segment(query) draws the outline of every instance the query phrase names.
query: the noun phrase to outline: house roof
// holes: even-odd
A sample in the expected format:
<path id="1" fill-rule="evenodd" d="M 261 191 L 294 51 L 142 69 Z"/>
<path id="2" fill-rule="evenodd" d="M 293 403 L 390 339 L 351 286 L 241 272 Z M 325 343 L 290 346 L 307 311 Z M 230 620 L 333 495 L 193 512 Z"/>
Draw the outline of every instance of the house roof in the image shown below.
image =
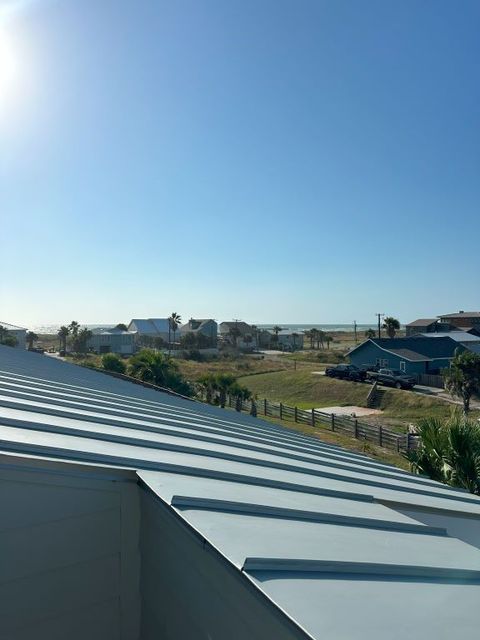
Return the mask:
<path id="1" fill-rule="evenodd" d="M 434 319 L 429 318 L 431 319 L 418 319 L 414 321 L 409 323 L 406 325 L 407 327 L 424 326 L 429 326 L 438 322 L 438 319 L 434 318 Z"/>
<path id="2" fill-rule="evenodd" d="M 261 596 L 296 623 L 308 639 L 404 640 L 408 637 L 449 638 L 454 633 L 466 637 L 476 635 L 480 621 L 480 550 L 447 534 L 442 526 L 461 513 L 480 524 L 480 498 L 265 421 L 162 393 L 51 358 L 0 346 L 0 452 L 28 457 L 30 465 L 37 459 L 53 458 L 68 462 L 134 469 L 140 482 L 161 499 L 163 505 L 183 521 L 205 549 L 215 549 L 216 556 Z M 434 511 L 438 526 L 429 526 L 399 512 L 415 508 Z M 397 625 L 399 606 L 407 613 Z"/>
<path id="3" fill-rule="evenodd" d="M 373 343 L 383 350 L 392 353 L 411 361 L 425 361 L 453 357 L 456 349 L 464 347 L 449 336 L 433 339 L 418 334 L 410 337 L 394 338 L 372 338 L 367 340 L 350 351 L 352 353 L 361 348 L 369 342 Z"/>
<path id="4" fill-rule="evenodd" d="M 439 318 L 450 318 L 454 319 L 465 318 L 480 318 L 480 311 L 466 311 L 468 312 L 463 311 L 465 312 L 460 312 L 456 313 L 440 315 Z"/>
<path id="5" fill-rule="evenodd" d="M 463 343 L 464 342 L 476 342 L 480 341 L 480 336 L 464 331 L 453 331 L 449 332 L 445 332 L 425 333 L 419 335 L 429 338 L 433 338 L 448 337 L 457 342 Z"/>
<path id="6" fill-rule="evenodd" d="M 97 335 L 130 335 L 134 336 L 138 333 L 135 331 L 130 331 L 115 327 L 110 328 L 99 328 L 92 330 L 92 334 Z"/>
<path id="7" fill-rule="evenodd" d="M 209 318 L 205 319 L 191 318 L 188 322 L 180 326 L 180 332 L 184 333 L 187 332 L 195 332 L 201 330 L 208 323 L 212 322 L 216 324 L 215 320 Z M 192 326 L 192 322 L 193 323 L 198 326 Z"/>
<path id="8" fill-rule="evenodd" d="M 149 319 L 132 319 L 128 326 L 134 324 L 138 333 L 143 334 L 157 335 L 159 333 L 164 333 L 168 332 L 169 328 L 169 322 L 168 318 L 151 318 Z"/>
<path id="9" fill-rule="evenodd" d="M 6 330 L 11 331 L 26 331 L 26 328 L 17 326 L 12 324 L 1 321 L 0 322 L 0 326 L 4 327 Z"/>
<path id="10" fill-rule="evenodd" d="M 243 335 L 247 334 L 252 332 L 252 326 L 247 323 L 243 321 L 237 321 L 239 322 L 231 321 L 227 321 L 220 323 L 219 328 L 221 333 L 228 333 L 232 328 L 236 327 L 240 332 Z"/>

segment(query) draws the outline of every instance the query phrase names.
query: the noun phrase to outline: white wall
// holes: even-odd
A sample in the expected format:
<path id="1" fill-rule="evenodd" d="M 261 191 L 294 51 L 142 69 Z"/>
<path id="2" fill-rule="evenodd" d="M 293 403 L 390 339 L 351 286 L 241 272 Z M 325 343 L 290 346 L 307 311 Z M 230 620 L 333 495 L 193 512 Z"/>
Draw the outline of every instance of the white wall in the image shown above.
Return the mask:
<path id="1" fill-rule="evenodd" d="M 138 491 L 135 474 L 121 471 L 113 472 L 84 466 L 25 459 L 2 455 L 0 459 L 0 638 L 11 640 L 137 640 L 139 633 L 140 604 L 139 595 L 139 520 Z"/>

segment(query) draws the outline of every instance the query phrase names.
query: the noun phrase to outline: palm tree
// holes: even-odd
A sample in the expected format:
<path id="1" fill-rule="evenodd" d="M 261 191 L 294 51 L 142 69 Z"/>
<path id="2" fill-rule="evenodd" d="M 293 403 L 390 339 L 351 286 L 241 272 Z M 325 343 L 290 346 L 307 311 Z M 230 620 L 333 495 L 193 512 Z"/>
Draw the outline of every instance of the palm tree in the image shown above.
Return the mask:
<path id="1" fill-rule="evenodd" d="M 315 330 L 312 329 L 304 331 L 304 335 L 310 342 L 310 349 L 313 349 L 314 347 L 314 331 Z"/>
<path id="2" fill-rule="evenodd" d="M 175 345 L 175 342 L 176 332 L 181 322 L 181 317 L 178 313 L 174 312 L 173 311 L 171 315 L 168 319 L 169 325 L 169 344 L 170 342 L 170 331 L 174 332 L 173 333 L 173 341 Z"/>
<path id="3" fill-rule="evenodd" d="M 397 318 L 389 317 L 384 317 L 383 327 L 387 333 L 390 338 L 394 338 L 397 332 L 400 328 L 400 323 Z"/>
<path id="4" fill-rule="evenodd" d="M 29 350 L 32 350 L 34 342 L 38 340 L 39 336 L 37 334 L 32 331 L 28 331 L 26 335 L 26 338 Z"/>
<path id="5" fill-rule="evenodd" d="M 61 326 L 57 334 L 60 343 L 59 346 L 60 350 L 62 350 L 66 352 L 67 344 L 67 338 L 69 334 L 69 330 L 67 326 Z"/>
<path id="6" fill-rule="evenodd" d="M 72 321 L 68 326 L 69 333 L 71 334 L 74 340 L 77 336 L 80 328 L 80 324 L 76 321 Z"/>
<path id="7" fill-rule="evenodd" d="M 333 338 L 327 334 L 326 333 L 324 338 L 327 343 L 327 349 L 329 349 L 330 342 L 332 342 Z"/>
<path id="8" fill-rule="evenodd" d="M 405 455 L 410 462 L 413 471 L 449 485 L 462 488 L 476 494 L 480 494 L 480 430 L 475 421 L 466 419 L 456 411 L 452 417 L 444 421 L 434 418 L 424 419 L 417 424 L 417 432 L 419 436 L 419 445 L 417 449 L 409 452 Z"/>
<path id="9" fill-rule="evenodd" d="M 370 328 L 365 331 L 365 337 L 368 339 L 375 338 L 376 334 L 375 330 L 372 328 Z"/>
<path id="10" fill-rule="evenodd" d="M 160 352 L 149 349 L 144 349 L 129 359 L 129 374 L 143 381 L 171 389 L 184 395 L 192 395 L 192 390 L 189 384 L 178 371 L 178 367 L 171 357 Z"/>
<path id="11" fill-rule="evenodd" d="M 462 399 L 464 416 L 468 414 L 470 407 L 470 402 L 472 395 L 480 393 L 480 356 L 475 353 L 468 351 L 461 352 L 457 349 L 449 369 L 446 369 L 443 374 L 446 388 L 452 396 L 458 397 Z"/>

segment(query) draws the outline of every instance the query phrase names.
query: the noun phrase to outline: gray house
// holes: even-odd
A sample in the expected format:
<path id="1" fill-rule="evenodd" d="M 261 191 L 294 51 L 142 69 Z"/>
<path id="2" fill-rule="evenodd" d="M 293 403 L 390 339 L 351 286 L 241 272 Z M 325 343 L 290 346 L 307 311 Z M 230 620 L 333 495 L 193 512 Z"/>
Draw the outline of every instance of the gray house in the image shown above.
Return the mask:
<path id="1" fill-rule="evenodd" d="M 111 352 L 121 355 L 130 355 L 134 353 L 136 349 L 136 332 L 123 330 L 117 327 L 109 329 L 96 329 L 92 331 L 92 336 L 87 343 L 87 348 L 95 353 L 102 354 Z"/>
<path id="2" fill-rule="evenodd" d="M 271 640 L 382 640 L 476 638 L 480 624 L 480 498 L 274 424 L 150 389 L 51 358 L 40 358 L 29 352 L 0 346 L 0 462 L 2 489 L 0 493 L 0 637 L 13 640 Z"/>
<path id="3" fill-rule="evenodd" d="M 26 337 L 27 329 L 14 325 L 4 322 L 0 321 L 0 326 L 6 330 L 8 336 L 15 338 L 17 342 L 16 344 L 16 348 L 25 349 L 26 347 Z"/>
<path id="4" fill-rule="evenodd" d="M 190 333 L 198 333 L 210 338 L 212 345 L 216 345 L 218 328 L 217 322 L 213 319 L 197 319 L 191 318 L 188 322 L 182 325 L 179 330 L 181 336 Z"/>

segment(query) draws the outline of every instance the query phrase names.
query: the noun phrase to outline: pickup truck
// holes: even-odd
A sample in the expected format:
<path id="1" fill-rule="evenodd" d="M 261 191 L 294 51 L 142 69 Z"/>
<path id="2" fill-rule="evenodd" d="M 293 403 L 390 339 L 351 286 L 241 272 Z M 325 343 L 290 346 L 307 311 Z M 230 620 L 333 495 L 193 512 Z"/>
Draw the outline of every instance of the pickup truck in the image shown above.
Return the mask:
<path id="1" fill-rule="evenodd" d="M 416 378 L 404 372 L 405 371 L 383 368 L 378 370 L 378 372 L 370 371 L 368 373 L 368 379 L 372 381 L 376 381 L 380 384 L 388 386 L 392 386 L 398 389 L 412 389 L 416 383 Z"/>
<path id="2" fill-rule="evenodd" d="M 333 377 L 341 379 L 345 379 L 355 381 L 364 381 L 366 378 L 366 372 L 362 369 L 353 365 L 340 364 L 335 367 L 327 367 L 325 371 L 325 375 L 329 377 Z"/>

